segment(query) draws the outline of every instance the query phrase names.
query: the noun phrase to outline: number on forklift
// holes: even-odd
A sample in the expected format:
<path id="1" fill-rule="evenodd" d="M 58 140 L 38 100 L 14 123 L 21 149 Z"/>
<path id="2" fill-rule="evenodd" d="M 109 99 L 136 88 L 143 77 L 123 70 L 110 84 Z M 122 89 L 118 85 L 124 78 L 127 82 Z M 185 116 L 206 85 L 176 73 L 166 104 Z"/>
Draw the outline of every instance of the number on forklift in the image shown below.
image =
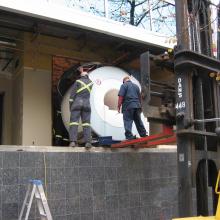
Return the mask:
<path id="1" fill-rule="evenodd" d="M 185 101 L 183 101 L 176 104 L 176 109 L 180 109 L 185 108 Z"/>

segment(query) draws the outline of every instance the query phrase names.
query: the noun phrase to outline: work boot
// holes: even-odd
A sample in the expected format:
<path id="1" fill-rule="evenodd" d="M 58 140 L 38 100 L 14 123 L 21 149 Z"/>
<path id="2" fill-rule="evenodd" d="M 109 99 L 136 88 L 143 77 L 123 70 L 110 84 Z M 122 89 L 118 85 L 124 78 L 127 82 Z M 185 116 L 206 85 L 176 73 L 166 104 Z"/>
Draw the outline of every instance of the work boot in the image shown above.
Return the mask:
<path id="1" fill-rule="evenodd" d="M 76 143 L 74 142 L 70 142 L 69 146 L 72 147 L 76 147 Z"/>
<path id="2" fill-rule="evenodd" d="M 85 145 L 85 148 L 90 148 L 94 146 L 90 143 L 88 141 Z"/>
<path id="3" fill-rule="evenodd" d="M 149 135 L 146 134 L 142 134 L 144 135 L 140 135 L 140 137 L 147 137 Z"/>
<path id="4" fill-rule="evenodd" d="M 131 140 L 136 139 L 136 135 L 135 135 L 128 137 L 127 140 Z"/>

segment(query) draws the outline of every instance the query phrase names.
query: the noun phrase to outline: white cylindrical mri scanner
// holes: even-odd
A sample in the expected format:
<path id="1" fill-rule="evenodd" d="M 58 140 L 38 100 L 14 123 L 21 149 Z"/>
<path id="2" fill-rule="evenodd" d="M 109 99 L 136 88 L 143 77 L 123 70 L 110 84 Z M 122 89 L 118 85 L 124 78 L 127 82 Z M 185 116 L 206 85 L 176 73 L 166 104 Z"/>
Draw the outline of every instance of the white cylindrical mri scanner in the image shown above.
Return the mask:
<path id="1" fill-rule="evenodd" d="M 118 113 L 117 108 L 118 97 L 118 93 L 124 77 L 130 75 L 123 70 L 115 67 L 107 66 L 103 66 L 105 67 L 100 67 L 94 70 L 89 73 L 89 77 L 93 83 L 93 87 L 91 93 L 90 101 L 91 105 L 91 127 L 93 131 L 99 136 L 112 136 L 112 140 L 124 140 L 125 138 L 124 132 L 123 117 L 122 113 Z M 68 131 L 69 128 L 70 114 L 69 107 L 70 88 L 64 96 L 62 101 L 61 108 L 63 121 L 65 126 Z M 141 118 L 148 133 L 149 131 L 149 123 L 142 113 Z M 138 136 L 138 132 L 133 122 L 132 131 L 134 135 Z M 135 78 L 131 76 L 131 81 L 136 84 L 140 87 L 139 82 Z"/>

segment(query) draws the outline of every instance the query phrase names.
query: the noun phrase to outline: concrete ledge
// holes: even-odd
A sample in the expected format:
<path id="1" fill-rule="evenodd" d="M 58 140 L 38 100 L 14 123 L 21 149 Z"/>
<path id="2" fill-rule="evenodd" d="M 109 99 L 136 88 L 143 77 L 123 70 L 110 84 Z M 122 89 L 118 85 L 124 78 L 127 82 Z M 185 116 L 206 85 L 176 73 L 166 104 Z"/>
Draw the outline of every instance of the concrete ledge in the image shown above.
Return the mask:
<path id="1" fill-rule="evenodd" d="M 166 148 L 166 146 L 155 148 L 141 148 L 139 149 L 129 148 L 113 149 L 105 147 L 93 147 L 89 149 L 87 149 L 84 147 L 77 147 L 73 148 L 69 147 L 64 147 L 44 146 L 25 146 L 7 145 L 1 145 L 0 147 L 0 151 L 19 151 L 38 152 L 128 152 L 139 153 L 146 152 L 163 153 L 167 153 L 176 152 L 176 148 L 174 144 L 171 148 L 169 144 Z"/>

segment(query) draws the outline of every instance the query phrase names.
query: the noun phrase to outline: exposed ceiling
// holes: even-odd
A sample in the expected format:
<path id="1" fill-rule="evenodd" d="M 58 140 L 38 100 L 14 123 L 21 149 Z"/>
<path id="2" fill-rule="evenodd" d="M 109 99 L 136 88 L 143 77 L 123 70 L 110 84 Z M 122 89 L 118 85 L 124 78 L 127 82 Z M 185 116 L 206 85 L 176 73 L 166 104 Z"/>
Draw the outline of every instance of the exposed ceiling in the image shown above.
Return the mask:
<path id="1" fill-rule="evenodd" d="M 23 32 L 29 32 L 43 35 L 50 36 L 62 39 L 72 38 L 76 39 L 83 38 L 98 42 L 100 46 L 103 44 L 107 44 L 115 51 L 119 51 L 123 54 L 114 61 L 115 65 L 126 63 L 138 58 L 140 54 L 148 50 L 153 54 L 157 55 L 163 53 L 164 49 L 158 47 L 152 46 L 148 46 L 143 44 L 137 43 L 107 35 L 73 27 L 62 24 L 56 23 L 27 16 L 12 13 L 0 10 L 0 67 L 3 72 L 8 68 L 13 60 L 17 50 L 16 46 L 19 41 L 23 41 L 18 36 Z"/>

